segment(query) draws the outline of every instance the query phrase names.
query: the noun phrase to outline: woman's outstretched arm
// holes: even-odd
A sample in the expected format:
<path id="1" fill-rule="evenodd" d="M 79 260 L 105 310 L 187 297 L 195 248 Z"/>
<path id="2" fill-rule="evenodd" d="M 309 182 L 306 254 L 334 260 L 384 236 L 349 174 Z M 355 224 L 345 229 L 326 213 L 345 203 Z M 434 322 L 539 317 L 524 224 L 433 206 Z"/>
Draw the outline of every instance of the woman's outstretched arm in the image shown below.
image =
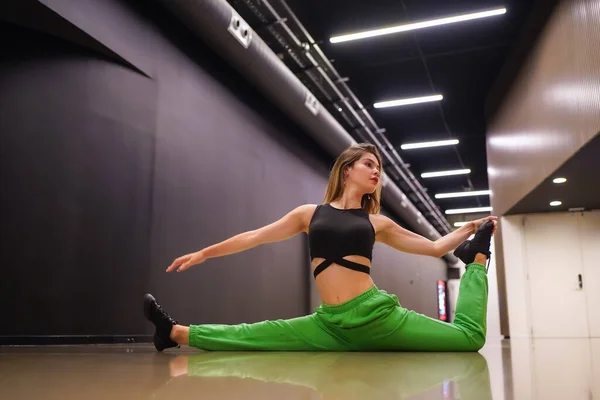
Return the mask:
<path id="1" fill-rule="evenodd" d="M 194 265 L 199 264 L 210 258 L 219 257 L 241 252 L 252 248 L 262 244 L 275 242 L 285 240 L 305 230 L 309 218 L 316 205 L 302 205 L 289 212 L 279 220 L 258 229 L 241 233 L 221 242 L 205 248 L 197 252 L 184 255 L 175 259 L 171 265 L 167 268 L 167 273 L 177 269 L 177 273 L 183 271 Z"/>
<path id="2" fill-rule="evenodd" d="M 398 250 L 408 253 L 432 256 L 438 258 L 451 251 L 457 248 L 459 244 L 470 237 L 478 228 L 482 223 L 491 220 L 496 220 L 498 217 L 492 216 L 472 221 L 435 241 L 433 241 L 403 228 L 387 217 L 381 214 L 376 218 L 380 218 L 381 228 L 377 235 L 377 240 L 390 246 Z"/>

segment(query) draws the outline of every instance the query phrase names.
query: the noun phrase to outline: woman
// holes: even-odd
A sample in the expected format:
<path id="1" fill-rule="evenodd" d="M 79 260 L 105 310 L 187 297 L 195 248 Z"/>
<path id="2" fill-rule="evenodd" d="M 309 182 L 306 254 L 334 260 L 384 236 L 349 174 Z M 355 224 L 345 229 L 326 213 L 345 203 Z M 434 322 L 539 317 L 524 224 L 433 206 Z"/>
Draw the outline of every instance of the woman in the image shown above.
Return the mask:
<path id="1" fill-rule="evenodd" d="M 349 147 L 338 157 L 332 169 L 324 201 L 321 205 L 302 205 L 275 222 L 256 230 L 243 233 L 194 253 L 179 257 L 167 268 L 167 272 L 184 271 L 211 258 L 233 254 L 262 244 L 285 240 L 301 232 L 308 234 L 313 273 L 322 301 L 313 314 L 298 318 L 234 325 L 212 324 L 184 326 L 178 324 L 157 302 L 152 295 L 146 294 L 144 301 L 145 317 L 155 325 L 154 344 L 158 351 L 184 344 L 205 350 L 356 351 L 477 351 L 484 345 L 486 332 L 487 272 L 485 265 L 489 252 L 490 239 L 496 227 L 497 217 L 489 217 L 471 222 L 434 242 L 402 228 L 390 219 L 380 214 L 381 178 L 381 156 L 375 146 L 365 143 Z M 373 245 L 377 240 L 403 252 L 439 257 L 456 248 L 454 254 L 468 265 L 462 278 L 454 323 L 445 323 L 403 308 L 396 297 L 378 289 L 369 275 Z M 473 241 L 466 240 L 475 232 Z"/>

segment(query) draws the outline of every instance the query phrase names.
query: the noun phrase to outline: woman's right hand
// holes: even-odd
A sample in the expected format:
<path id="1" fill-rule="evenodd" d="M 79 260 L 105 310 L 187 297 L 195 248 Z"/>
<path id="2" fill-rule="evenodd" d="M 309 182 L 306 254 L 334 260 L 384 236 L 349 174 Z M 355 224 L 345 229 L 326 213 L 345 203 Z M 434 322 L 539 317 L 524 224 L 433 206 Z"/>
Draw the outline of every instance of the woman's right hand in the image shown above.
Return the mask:
<path id="1" fill-rule="evenodd" d="M 174 260 L 172 264 L 167 268 L 166 272 L 171 272 L 177 268 L 177 272 L 181 272 L 189 268 L 194 265 L 202 263 L 207 259 L 206 255 L 205 255 L 202 250 L 197 252 L 191 253 L 180 257 Z"/>

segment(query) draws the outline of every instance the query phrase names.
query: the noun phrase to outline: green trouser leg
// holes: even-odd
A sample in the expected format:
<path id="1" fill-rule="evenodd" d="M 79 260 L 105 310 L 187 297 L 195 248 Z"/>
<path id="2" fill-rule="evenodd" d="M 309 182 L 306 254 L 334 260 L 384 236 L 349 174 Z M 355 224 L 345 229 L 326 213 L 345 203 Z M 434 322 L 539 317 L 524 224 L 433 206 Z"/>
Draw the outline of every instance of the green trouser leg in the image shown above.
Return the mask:
<path id="1" fill-rule="evenodd" d="M 455 316 L 453 323 L 447 323 L 399 307 L 395 313 L 394 318 L 399 325 L 397 330 L 381 337 L 376 341 L 378 349 L 401 351 L 477 351 L 483 347 L 486 337 L 486 329 L 488 286 L 486 267 L 474 263 L 467 266 L 466 271 L 461 278 Z"/>
<path id="2" fill-rule="evenodd" d="M 190 326 L 189 345 L 204 350 L 224 350 L 317 351 L 477 351 L 485 344 L 487 299 L 488 290 L 486 268 L 474 263 L 467 266 L 466 271 L 461 280 L 455 319 L 452 324 L 440 321 L 401 307 L 396 297 L 374 287 L 353 299 L 340 305 L 320 305 L 312 315 L 286 320 L 264 321 L 251 324 L 225 325 L 219 324 Z"/>
<path id="3" fill-rule="evenodd" d="M 285 320 L 263 321 L 250 324 L 226 325 L 222 324 L 190 325 L 189 345 L 204 350 L 229 351 L 257 350 L 278 351 L 320 351 L 345 350 L 332 334 L 332 333 L 316 321 L 316 315 L 311 315 Z"/>

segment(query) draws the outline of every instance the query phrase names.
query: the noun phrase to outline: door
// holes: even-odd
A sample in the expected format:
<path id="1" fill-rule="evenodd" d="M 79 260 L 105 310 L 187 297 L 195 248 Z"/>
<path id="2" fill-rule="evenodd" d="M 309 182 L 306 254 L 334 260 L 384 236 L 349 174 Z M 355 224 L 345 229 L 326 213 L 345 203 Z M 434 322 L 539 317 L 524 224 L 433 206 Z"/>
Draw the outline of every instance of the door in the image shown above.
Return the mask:
<path id="1" fill-rule="evenodd" d="M 584 212 L 583 215 L 578 214 L 580 237 L 581 241 L 583 270 L 582 279 L 583 290 L 585 294 L 588 319 L 589 331 L 591 337 L 600 338 L 600 211 Z"/>
<path id="2" fill-rule="evenodd" d="M 578 214 L 562 213 L 527 215 L 523 221 L 525 267 L 529 284 L 529 314 L 533 337 L 552 338 L 588 337 L 589 334 L 585 292 L 579 286 L 579 274 L 583 275 L 578 220 Z"/>

